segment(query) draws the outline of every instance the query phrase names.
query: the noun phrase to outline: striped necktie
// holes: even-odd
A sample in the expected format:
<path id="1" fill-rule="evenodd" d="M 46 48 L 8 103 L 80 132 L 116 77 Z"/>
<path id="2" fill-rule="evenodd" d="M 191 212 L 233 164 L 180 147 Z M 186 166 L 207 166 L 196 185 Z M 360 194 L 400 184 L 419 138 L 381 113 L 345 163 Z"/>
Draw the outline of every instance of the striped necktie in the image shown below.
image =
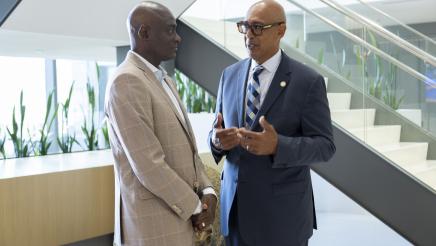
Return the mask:
<path id="1" fill-rule="evenodd" d="M 251 128 L 254 122 L 256 115 L 260 109 L 260 89 L 259 74 L 264 70 L 264 66 L 259 65 L 254 68 L 253 76 L 248 85 L 247 97 L 246 118 L 245 116 L 246 126 L 247 128 Z"/>

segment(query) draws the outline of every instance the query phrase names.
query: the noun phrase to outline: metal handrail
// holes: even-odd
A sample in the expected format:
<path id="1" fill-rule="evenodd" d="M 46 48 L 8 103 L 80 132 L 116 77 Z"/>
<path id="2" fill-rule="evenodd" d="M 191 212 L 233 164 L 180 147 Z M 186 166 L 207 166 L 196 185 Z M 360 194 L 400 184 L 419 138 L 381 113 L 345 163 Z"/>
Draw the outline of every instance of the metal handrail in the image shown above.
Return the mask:
<path id="1" fill-rule="evenodd" d="M 426 76 L 418 72 L 412 68 L 404 64 L 395 58 L 387 54 L 378 48 L 373 46 L 359 37 L 353 34 L 341 27 L 336 24 L 330 20 L 313 11 L 309 9 L 297 2 L 293 0 L 287 0 L 301 9 L 315 16 L 332 27 L 333 28 L 341 33 L 350 39 L 376 54 L 400 68 L 415 78 L 423 82 L 432 88 L 436 88 L 436 86 L 429 81 L 433 81 Z"/>
<path id="2" fill-rule="evenodd" d="M 392 16 L 391 16 L 377 8 L 369 4 L 362 0 L 356 0 L 359 2 L 363 5 L 372 10 L 393 21 L 398 25 L 419 36 L 427 42 L 431 43 L 432 45 L 436 46 L 436 41 L 435 41 L 429 37 L 409 26 L 403 23 L 399 20 Z"/>
<path id="3" fill-rule="evenodd" d="M 374 22 L 342 6 L 335 1 L 331 0 L 319 0 L 322 2 L 333 8 L 339 12 L 362 24 L 364 24 L 370 29 L 378 34 L 388 40 L 414 55 L 420 58 L 426 62 L 436 67 L 436 57 L 433 56 L 413 45 L 403 39 L 388 31 L 386 29 Z"/>

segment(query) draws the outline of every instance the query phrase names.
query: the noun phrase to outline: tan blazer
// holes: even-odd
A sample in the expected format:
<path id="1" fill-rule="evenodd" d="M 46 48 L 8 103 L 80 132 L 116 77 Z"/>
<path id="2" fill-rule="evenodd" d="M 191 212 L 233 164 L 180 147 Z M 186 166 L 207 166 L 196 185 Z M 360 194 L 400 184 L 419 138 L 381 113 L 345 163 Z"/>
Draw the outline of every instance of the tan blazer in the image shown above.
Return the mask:
<path id="1" fill-rule="evenodd" d="M 175 86 L 170 78 L 166 76 L 165 80 L 177 98 L 186 120 L 185 124 L 161 83 L 138 57 L 129 52 L 125 60 L 117 69 L 106 91 L 105 113 L 108 118 L 110 139 L 112 150 L 115 160 L 115 181 L 116 185 L 114 245 L 143 245 L 152 246 L 193 245 L 194 234 L 190 218 L 198 204 L 199 198 L 195 191 L 196 187 L 200 190 L 211 185 L 205 174 L 203 165 L 198 155 L 193 132 L 186 112 L 177 95 Z"/>

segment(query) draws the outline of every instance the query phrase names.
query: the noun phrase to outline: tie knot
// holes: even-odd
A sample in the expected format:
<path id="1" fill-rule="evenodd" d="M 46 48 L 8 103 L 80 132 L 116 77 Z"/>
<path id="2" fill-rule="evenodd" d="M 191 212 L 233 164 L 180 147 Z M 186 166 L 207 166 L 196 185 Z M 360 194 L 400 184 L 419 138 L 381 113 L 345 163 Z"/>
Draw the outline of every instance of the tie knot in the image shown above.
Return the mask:
<path id="1" fill-rule="evenodd" d="M 264 69 L 265 68 L 261 65 L 258 65 L 254 68 L 253 77 L 256 81 L 257 79 L 258 81 L 258 77 L 260 74 Z"/>

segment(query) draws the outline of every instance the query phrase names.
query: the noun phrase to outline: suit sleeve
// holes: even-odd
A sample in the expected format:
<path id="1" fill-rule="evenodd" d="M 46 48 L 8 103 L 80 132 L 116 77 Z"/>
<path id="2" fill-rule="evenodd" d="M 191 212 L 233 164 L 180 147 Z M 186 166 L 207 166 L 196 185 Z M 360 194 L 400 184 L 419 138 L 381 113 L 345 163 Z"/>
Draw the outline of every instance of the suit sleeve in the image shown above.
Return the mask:
<path id="1" fill-rule="evenodd" d="M 294 137 L 285 136 L 279 134 L 278 141 L 277 151 L 274 157 L 273 168 L 283 168 L 295 166 L 309 165 L 318 162 L 327 161 L 332 157 L 336 150 L 333 138 L 331 118 L 326 93 L 326 89 L 323 77 L 319 75 L 313 82 L 310 87 L 303 106 L 301 123 L 302 125 L 302 136 Z"/>
<path id="2" fill-rule="evenodd" d="M 213 129 L 216 122 L 218 113 L 220 113 L 223 115 L 223 119 L 224 119 L 223 110 L 222 99 L 223 93 L 224 73 L 223 71 L 220 81 L 217 96 L 216 106 L 215 115 L 215 120 L 209 133 L 208 139 L 208 143 L 215 161 L 217 164 L 221 161 L 222 157 L 226 155 L 229 151 L 222 150 L 217 148 L 213 145 L 212 140 Z M 224 121 L 222 127 L 225 128 L 225 126 Z"/>
<path id="3" fill-rule="evenodd" d="M 185 220 L 189 219 L 199 202 L 199 198 L 190 185 L 180 178 L 176 172 L 166 163 L 164 153 L 159 140 L 154 133 L 154 128 L 152 102 L 149 96 L 143 81 L 136 77 L 124 74 L 118 77 L 114 82 L 110 89 L 107 110 L 109 121 L 112 125 L 126 155 L 134 174 L 142 185 L 148 190 L 163 201 L 180 217 Z"/>

